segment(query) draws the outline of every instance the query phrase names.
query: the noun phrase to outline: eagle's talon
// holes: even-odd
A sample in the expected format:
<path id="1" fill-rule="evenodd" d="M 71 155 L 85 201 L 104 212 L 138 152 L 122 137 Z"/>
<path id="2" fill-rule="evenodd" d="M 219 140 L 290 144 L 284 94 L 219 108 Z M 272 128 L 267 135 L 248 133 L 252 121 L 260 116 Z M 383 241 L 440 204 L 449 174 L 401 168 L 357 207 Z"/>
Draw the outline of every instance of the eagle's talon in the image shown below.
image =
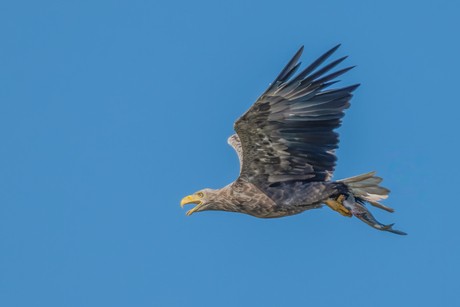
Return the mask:
<path id="1" fill-rule="evenodd" d="M 338 211 L 341 215 L 345 216 L 352 217 L 352 213 L 344 206 L 343 205 L 343 201 L 345 200 L 345 196 L 344 195 L 340 195 L 337 199 L 336 202 L 337 202 L 339 207 L 337 208 L 339 209 Z"/>
<path id="2" fill-rule="evenodd" d="M 352 213 L 346 208 L 344 207 L 342 203 L 345 198 L 343 195 L 340 195 L 336 200 L 330 199 L 327 200 L 326 203 L 331 209 L 340 213 L 341 215 L 349 217 L 352 217 Z"/>

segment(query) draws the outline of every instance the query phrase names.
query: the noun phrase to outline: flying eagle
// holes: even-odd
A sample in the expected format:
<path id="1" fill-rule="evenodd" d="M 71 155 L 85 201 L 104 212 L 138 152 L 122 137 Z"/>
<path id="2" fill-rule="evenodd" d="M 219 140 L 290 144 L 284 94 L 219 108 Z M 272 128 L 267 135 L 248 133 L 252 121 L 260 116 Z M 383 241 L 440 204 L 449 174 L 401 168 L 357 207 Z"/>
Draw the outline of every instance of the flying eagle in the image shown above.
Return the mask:
<path id="1" fill-rule="evenodd" d="M 389 190 L 378 185 L 383 180 L 373 172 L 341 180 L 331 181 L 337 158 L 334 152 L 339 142 L 339 134 L 333 131 L 340 126 L 344 112 L 350 105 L 351 93 L 358 88 L 359 84 L 341 88 L 325 90 L 337 81 L 330 81 L 354 67 L 350 67 L 325 75 L 347 57 L 343 57 L 317 70 L 319 66 L 337 50 L 340 44 L 325 53 L 294 77 L 300 65 L 299 59 L 303 50 L 303 45 L 270 86 L 256 101 L 234 124 L 235 134 L 229 137 L 228 142 L 237 152 L 240 163 L 240 174 L 236 181 L 220 189 L 204 189 L 182 199 L 181 206 L 192 203 L 197 205 L 186 214 L 210 210 L 226 211 L 243 213 L 260 218 L 277 218 L 298 214 L 307 210 L 319 208 L 325 204 L 342 215 L 350 217 L 355 216 L 367 224 L 377 229 L 403 235 L 407 233 L 392 229 L 392 225 L 383 225 L 376 220 L 364 205 L 369 204 L 390 212 L 395 211 L 377 202 L 388 197 Z"/>

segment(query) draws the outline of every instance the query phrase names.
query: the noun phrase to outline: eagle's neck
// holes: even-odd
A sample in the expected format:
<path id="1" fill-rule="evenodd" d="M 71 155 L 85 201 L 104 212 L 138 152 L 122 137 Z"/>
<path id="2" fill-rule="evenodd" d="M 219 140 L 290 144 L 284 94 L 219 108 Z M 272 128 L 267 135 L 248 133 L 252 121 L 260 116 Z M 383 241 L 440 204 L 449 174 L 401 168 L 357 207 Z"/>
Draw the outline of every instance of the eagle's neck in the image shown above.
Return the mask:
<path id="1" fill-rule="evenodd" d="M 263 208 L 272 208 L 277 205 L 271 199 L 252 184 L 242 179 L 239 179 L 234 182 L 216 191 L 216 194 L 213 200 L 217 205 L 215 210 L 219 210 L 244 213 L 254 215 L 254 211 L 259 211 Z"/>
<path id="2" fill-rule="evenodd" d="M 214 208 L 212 209 L 217 210 L 235 212 L 241 212 L 239 208 L 239 203 L 237 199 L 235 191 L 234 182 L 220 189 L 215 190 L 215 194 L 213 198 Z"/>

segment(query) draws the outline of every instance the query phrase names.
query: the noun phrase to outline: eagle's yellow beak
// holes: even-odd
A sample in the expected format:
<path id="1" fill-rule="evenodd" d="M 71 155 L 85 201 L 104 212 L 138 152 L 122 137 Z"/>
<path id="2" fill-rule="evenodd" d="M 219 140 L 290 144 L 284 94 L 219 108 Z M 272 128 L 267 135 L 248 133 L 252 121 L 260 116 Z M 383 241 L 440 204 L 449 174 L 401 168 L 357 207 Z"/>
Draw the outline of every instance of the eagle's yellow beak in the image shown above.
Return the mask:
<path id="1" fill-rule="evenodd" d="M 191 195 L 182 199 L 181 204 L 182 209 L 184 205 L 192 203 L 197 204 L 198 204 L 197 206 L 187 212 L 186 214 L 189 216 L 197 210 L 202 204 L 202 200 L 196 195 Z"/>

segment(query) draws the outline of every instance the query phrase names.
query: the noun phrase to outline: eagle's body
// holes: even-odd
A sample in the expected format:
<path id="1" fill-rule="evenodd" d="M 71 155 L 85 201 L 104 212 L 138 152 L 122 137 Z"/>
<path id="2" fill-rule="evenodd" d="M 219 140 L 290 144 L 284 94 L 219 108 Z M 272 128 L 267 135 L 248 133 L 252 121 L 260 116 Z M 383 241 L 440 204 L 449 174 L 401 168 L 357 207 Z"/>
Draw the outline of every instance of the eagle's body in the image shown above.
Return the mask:
<path id="1" fill-rule="evenodd" d="M 271 85 L 257 100 L 252 107 L 235 122 L 234 128 L 236 133 L 229 138 L 228 142 L 237 152 L 240 162 L 240 174 L 238 179 L 230 185 L 217 190 L 205 189 L 183 199 L 182 204 L 194 203 L 199 204 L 187 213 L 211 210 L 238 212 L 261 218 L 275 218 L 297 214 L 309 209 L 320 208 L 325 204 L 346 216 L 354 215 L 375 228 L 401 234 L 405 234 L 377 222 L 363 204 L 366 202 L 390 212 L 394 211 L 376 201 L 386 197 L 390 191 L 378 185 L 382 179 L 374 176 L 374 172 L 338 181 L 330 181 L 337 161 L 334 151 L 339 144 L 338 134 L 333 130 L 340 126 L 344 112 L 350 105 L 351 93 L 360 85 L 356 85 L 330 90 L 325 89 L 337 81 L 330 81 L 353 67 L 346 68 L 325 76 L 323 75 L 343 61 L 345 57 L 335 61 L 315 71 L 339 46 L 335 46 L 297 75 L 293 77 L 299 66 L 297 62 L 303 50 L 303 46 L 295 55 Z"/>
<path id="2" fill-rule="evenodd" d="M 320 208 L 327 198 L 332 195 L 338 194 L 337 183 L 329 182 L 325 184 L 320 182 L 304 183 L 298 182 L 290 184 L 286 183 L 276 187 L 269 188 L 267 194 L 260 191 L 257 187 L 243 179 L 238 179 L 235 182 L 215 191 L 212 195 L 215 206 L 208 210 L 216 210 L 242 213 L 254 216 L 260 218 L 275 218 L 288 216 L 298 214 L 309 209 Z M 202 192 L 211 194 L 213 190 L 205 189 Z"/>

